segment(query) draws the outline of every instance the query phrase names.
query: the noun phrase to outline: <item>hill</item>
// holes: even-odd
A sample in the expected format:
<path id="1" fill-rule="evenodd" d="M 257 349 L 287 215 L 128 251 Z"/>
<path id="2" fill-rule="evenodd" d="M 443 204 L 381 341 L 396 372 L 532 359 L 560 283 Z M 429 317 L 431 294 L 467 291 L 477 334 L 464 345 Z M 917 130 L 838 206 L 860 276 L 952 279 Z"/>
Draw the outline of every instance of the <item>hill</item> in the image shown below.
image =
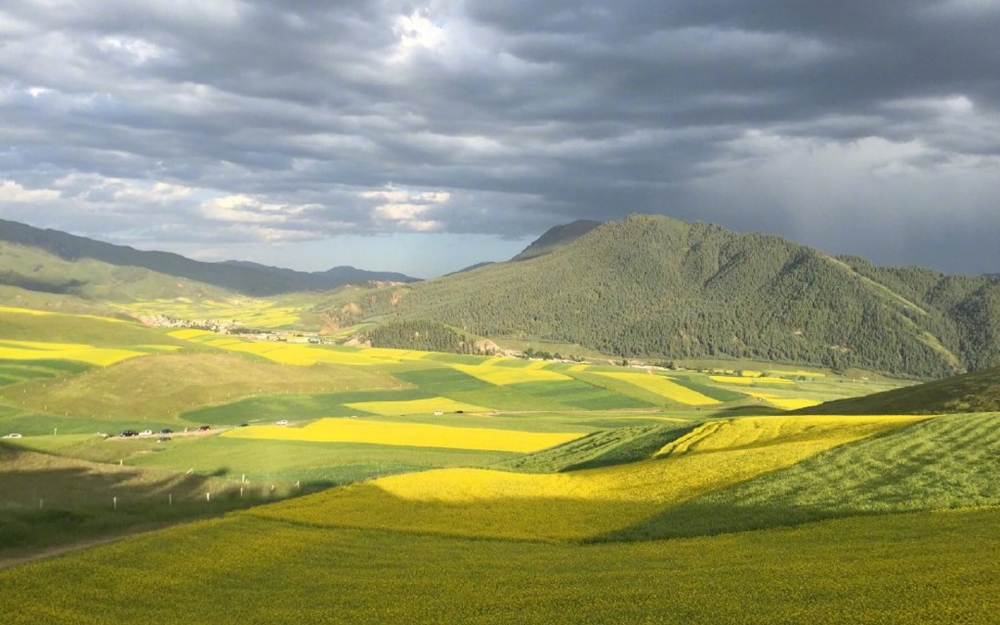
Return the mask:
<path id="1" fill-rule="evenodd" d="M 511 260 L 515 261 L 521 261 L 542 256 L 574 241 L 601 225 L 601 222 L 581 219 L 568 224 L 556 226 L 548 230 Z"/>
<path id="2" fill-rule="evenodd" d="M 992 368 L 987 370 L 955 376 L 915 386 L 898 389 L 855 398 L 832 401 L 796 411 L 797 414 L 835 414 L 842 415 L 883 414 L 932 414 L 1000 411 L 1000 368 Z"/>
<path id="3" fill-rule="evenodd" d="M 705 223 L 688 223 L 661 216 L 636 215 L 603 225 L 544 255 L 411 285 L 379 289 L 330 310 L 344 326 L 390 314 L 405 320 L 433 320 L 493 340 L 533 338 L 575 344 L 624 358 L 741 358 L 841 368 L 855 367 L 898 375 L 929 378 L 1000 365 L 1000 280 L 983 276 L 951 276 L 921 268 L 880 268 L 856 257 L 837 258 L 775 236 L 757 233 L 741 234 Z"/>
<path id="4" fill-rule="evenodd" d="M 136 267 L 169 276 L 188 279 L 248 295 L 262 296 L 309 290 L 329 290 L 345 284 L 374 281 L 381 282 L 412 282 L 416 279 L 398 273 L 365 271 L 349 267 L 337 267 L 326 271 L 309 273 L 237 261 L 210 263 L 192 260 L 174 253 L 137 250 L 131 247 L 115 245 L 50 229 L 41 229 L 12 221 L 0 220 L 0 241 L 47 253 L 73 264 L 87 259 L 135 272 Z M 103 280 L 82 271 L 71 277 L 63 271 L 63 277 L 37 278 L 37 262 L 27 265 L 10 265 L 6 261 L 0 274 L 0 283 L 36 290 L 55 292 L 75 292 L 94 284 L 104 284 Z"/>

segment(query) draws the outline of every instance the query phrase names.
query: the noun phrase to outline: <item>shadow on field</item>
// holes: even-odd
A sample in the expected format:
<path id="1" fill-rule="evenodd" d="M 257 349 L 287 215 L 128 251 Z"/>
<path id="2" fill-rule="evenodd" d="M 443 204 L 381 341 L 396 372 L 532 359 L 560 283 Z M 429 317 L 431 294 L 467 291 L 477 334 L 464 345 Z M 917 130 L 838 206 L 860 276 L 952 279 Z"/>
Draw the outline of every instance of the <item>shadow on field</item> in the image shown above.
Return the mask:
<path id="1" fill-rule="evenodd" d="M 742 505 L 729 502 L 716 502 L 696 500 L 678 505 L 630 526 L 598 536 L 588 542 L 640 541 L 715 535 L 797 525 L 829 519 L 878 513 L 874 512 L 823 509 L 818 507 L 777 505 Z"/>
<path id="2" fill-rule="evenodd" d="M 225 475 L 225 469 L 210 476 L 191 474 L 182 475 L 133 467 L 92 463 L 0 445 L 0 551 L 43 547 L 122 532 L 139 527 L 155 527 L 186 520 L 209 517 L 296 494 L 319 490 L 310 486 L 293 493 L 262 485 L 251 487 L 235 481 L 228 482 L 213 475 Z"/>
<path id="3" fill-rule="evenodd" d="M 710 412 L 711 416 L 731 418 L 732 417 L 757 416 L 773 416 L 784 412 L 769 405 L 745 405 L 743 406 L 736 406 L 728 407 Z"/>

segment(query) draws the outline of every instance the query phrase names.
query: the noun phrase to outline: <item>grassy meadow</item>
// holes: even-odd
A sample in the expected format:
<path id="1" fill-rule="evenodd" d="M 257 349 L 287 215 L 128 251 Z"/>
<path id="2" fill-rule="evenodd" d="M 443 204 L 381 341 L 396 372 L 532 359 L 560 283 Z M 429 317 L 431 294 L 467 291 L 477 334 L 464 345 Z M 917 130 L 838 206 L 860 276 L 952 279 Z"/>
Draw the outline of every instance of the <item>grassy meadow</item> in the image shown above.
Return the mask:
<path id="1" fill-rule="evenodd" d="M 664 369 L 257 340 L 194 329 L 151 329 L 129 320 L 0 306 L 0 437 L 0 461 L 0 596 L 19 608 L 4 614 L 3 623 L 469 622 L 620 623 L 989 623 L 1000 607 L 1000 488 L 1000 413 L 799 415 L 789 411 L 904 385 L 900 381 L 754 363 Z M 258 327 L 289 327 L 300 300 L 149 301 L 134 308 L 166 315 L 256 315 Z M 2 565 L 47 549 L 147 530 L 157 531 L 6 569 Z M 120 438 L 117 431 L 165 429 L 173 433 Z"/>

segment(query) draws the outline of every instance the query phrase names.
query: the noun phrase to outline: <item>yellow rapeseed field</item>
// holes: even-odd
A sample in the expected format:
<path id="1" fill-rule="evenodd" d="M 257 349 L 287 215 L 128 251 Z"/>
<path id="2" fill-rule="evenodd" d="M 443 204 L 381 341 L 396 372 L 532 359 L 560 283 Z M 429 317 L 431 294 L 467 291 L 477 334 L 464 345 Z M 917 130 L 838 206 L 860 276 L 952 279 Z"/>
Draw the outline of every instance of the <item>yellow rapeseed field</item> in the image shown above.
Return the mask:
<path id="1" fill-rule="evenodd" d="M 179 318 L 234 320 L 249 326 L 260 328 L 277 328 L 300 322 L 300 308 L 281 306 L 265 300 L 239 299 L 224 302 L 208 300 L 195 303 L 185 297 L 172 300 L 157 300 L 141 302 L 121 307 L 127 311 L 140 314 L 161 314 Z"/>
<path id="2" fill-rule="evenodd" d="M 344 405 L 360 411 L 389 416 L 415 414 L 426 414 L 438 411 L 445 412 L 453 412 L 462 411 L 467 413 L 486 412 L 488 408 L 460 402 L 444 397 L 435 397 L 415 400 L 357 402 Z"/>
<path id="3" fill-rule="evenodd" d="M 70 344 L 24 341 L 0 341 L 0 359 L 21 360 L 72 360 L 100 366 L 108 366 L 132 358 L 145 355 L 141 352 L 123 349 L 98 347 L 82 344 Z"/>
<path id="4" fill-rule="evenodd" d="M 210 336 L 210 335 L 214 336 L 214 333 L 208 331 L 196 329 L 183 329 L 169 332 L 168 335 L 169 336 L 183 340 L 192 340 L 199 338 Z"/>
<path id="5" fill-rule="evenodd" d="M 489 366 L 485 364 L 479 365 L 469 365 L 451 364 L 453 368 L 495 385 L 507 385 L 525 382 L 552 381 L 567 381 L 573 379 L 568 376 L 556 372 L 534 368 L 520 368 Z"/>
<path id="6" fill-rule="evenodd" d="M 773 417 L 740 419 L 708 426 L 715 429 L 700 432 L 696 439 L 667 457 L 619 466 L 556 474 L 533 475 L 481 469 L 444 469 L 390 477 L 328 491 L 261 509 L 253 513 L 267 517 L 334 526 L 382 528 L 412 532 L 538 540 L 575 540 L 601 535 L 635 524 L 666 508 L 709 492 L 794 464 L 823 450 L 912 422 L 916 417 L 807 418 L 805 423 L 796 423 L 798 418 Z"/>
<path id="7" fill-rule="evenodd" d="M 397 446 L 425 447 L 529 453 L 568 442 L 581 437 L 580 433 L 541 433 L 483 428 L 468 428 L 416 423 L 381 422 L 362 419 L 338 418 L 328 418 L 316 421 L 302 428 L 278 426 L 252 426 L 226 432 L 223 436 L 237 438 L 323 442 L 339 442 L 362 443 Z"/>
<path id="8" fill-rule="evenodd" d="M 794 410 L 817 405 L 823 402 L 816 400 L 797 398 L 787 398 L 771 393 L 747 391 L 747 394 L 767 401 L 773 405 L 784 410 Z"/>
<path id="9" fill-rule="evenodd" d="M 599 374 L 607 377 L 622 380 L 656 394 L 681 403 L 694 406 L 712 405 L 722 403 L 717 400 L 687 388 L 675 382 L 664 376 L 642 373 L 619 373 L 608 372 Z"/>
<path id="10" fill-rule="evenodd" d="M 52 315 L 52 312 L 29 309 L 20 308 L 4 306 L 0 305 L 0 313 L 25 314 L 30 315 L 41 316 Z"/>
<path id="11" fill-rule="evenodd" d="M 220 335 L 199 330 L 181 330 L 168 333 L 172 337 L 196 342 L 229 351 L 247 353 L 258 355 L 277 363 L 302 366 L 309 366 L 319 363 L 325 363 L 347 365 L 365 365 L 384 364 L 388 362 L 400 362 L 406 350 L 376 350 L 350 351 L 333 348 L 312 346 L 305 344 L 270 341 L 254 341 Z"/>

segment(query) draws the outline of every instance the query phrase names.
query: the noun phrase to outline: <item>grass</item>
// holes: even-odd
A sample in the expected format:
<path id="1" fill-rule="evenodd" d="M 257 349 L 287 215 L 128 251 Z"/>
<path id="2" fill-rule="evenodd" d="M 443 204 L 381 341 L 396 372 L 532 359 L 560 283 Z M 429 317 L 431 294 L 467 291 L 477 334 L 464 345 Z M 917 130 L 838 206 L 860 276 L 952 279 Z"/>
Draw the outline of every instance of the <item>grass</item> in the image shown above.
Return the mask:
<path id="1" fill-rule="evenodd" d="M 708 406 L 718 404 L 719 400 L 699 393 L 664 376 L 652 374 L 628 373 L 606 373 L 599 373 L 604 376 L 609 377 L 629 383 L 673 401 L 692 406 Z"/>
<path id="2" fill-rule="evenodd" d="M 0 309 L 0 340 L 82 344 L 98 347 L 113 348 L 138 345 L 170 345 L 182 347 L 183 343 L 158 330 L 147 328 L 136 323 L 115 318 L 88 315 L 64 314 L 5 307 Z"/>
<path id="3" fill-rule="evenodd" d="M 647 459 L 669 442 L 691 430 L 693 425 L 678 423 L 669 425 L 619 427 L 600 431 L 556 447 L 506 461 L 491 468 L 532 473 L 551 473 L 625 464 Z"/>
<path id="4" fill-rule="evenodd" d="M 529 382 L 560 381 L 567 381 L 572 379 L 556 372 L 539 369 L 517 368 L 508 367 L 483 365 L 474 366 L 455 364 L 453 367 L 465 373 L 492 384 L 499 385 L 505 385 Z"/>
<path id="5" fill-rule="evenodd" d="M 288 483 L 297 482 L 327 486 L 340 485 L 400 473 L 446 467 L 482 466 L 511 458 L 514 454 L 503 452 L 340 443 L 330 443 L 276 440 L 250 440 L 232 437 L 210 436 L 187 441 L 176 439 L 173 444 L 157 453 L 138 453 L 126 460 L 126 464 L 184 472 L 189 470 L 202 475 L 220 475 L 240 479 L 244 476 L 252 483 Z"/>
<path id="6" fill-rule="evenodd" d="M 31 548 L 38 548 L 126 531 L 138 527 L 147 527 L 216 515 L 288 494 L 287 487 L 273 493 L 259 485 L 244 485 L 244 493 L 240 494 L 240 484 L 216 477 L 190 475 L 89 462 L 21 449 L 0 443 L 0 480 L 3 484 L 3 495 L 0 502 L 0 552 L 7 554 Z"/>
<path id="7" fill-rule="evenodd" d="M 1000 411 L 1000 367 L 947 378 L 919 385 L 830 402 L 800 410 L 804 414 L 936 414 L 966 412 L 983 412 Z"/>
<path id="8" fill-rule="evenodd" d="M 933 418 L 850 445 L 833 449 L 785 469 L 686 503 L 614 536 L 618 538 L 659 538 L 738 531 L 807 522 L 834 517 L 880 514 L 983 505 L 1000 505 L 1000 467 L 995 460 L 1000 454 L 1000 414 L 972 414 Z"/>
<path id="9" fill-rule="evenodd" d="M 270 521 L 240 513 L 0 572 L 5 602 L 18 608 L 4 613 L 7 625 L 154 622 L 163 624 L 272 622 L 427 623 L 620 623 L 633 622 L 732 625 L 747 623 L 791 623 L 879 625 L 886 623 L 988 625 L 1000 610 L 1000 582 L 995 565 L 1000 555 L 1000 511 L 990 509 L 955 513 L 920 513 L 881 519 L 848 519 L 808 526 L 718 537 L 629 544 L 580 545 L 458 540 L 444 537 L 314 527 Z"/>
<path id="10" fill-rule="evenodd" d="M 304 368 L 256 362 L 235 355 L 222 354 L 167 354 L 137 358 L 112 367 L 92 370 L 81 375 L 56 381 L 37 381 L 0 390 L 0 401 L 30 409 L 93 418 L 120 420 L 143 418 L 171 421 L 180 413 L 206 405 L 226 403 L 251 396 L 278 392 L 289 393 L 324 391 L 328 392 L 362 388 L 401 388 L 403 384 L 387 375 L 363 369 L 338 367 L 329 365 Z"/>

